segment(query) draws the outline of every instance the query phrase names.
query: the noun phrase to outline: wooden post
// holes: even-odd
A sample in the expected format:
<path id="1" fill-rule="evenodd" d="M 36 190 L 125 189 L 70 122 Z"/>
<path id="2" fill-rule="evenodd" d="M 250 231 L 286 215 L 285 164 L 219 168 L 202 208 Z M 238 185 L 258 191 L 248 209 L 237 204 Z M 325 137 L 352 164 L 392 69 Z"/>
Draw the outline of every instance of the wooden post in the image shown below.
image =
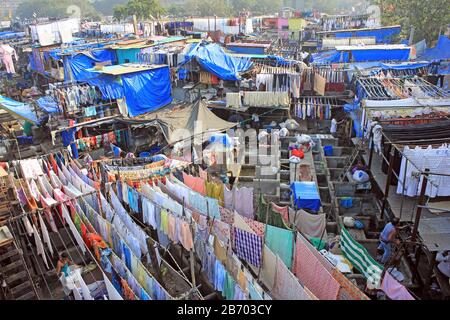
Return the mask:
<path id="1" fill-rule="evenodd" d="M 429 269 L 427 273 L 423 289 L 424 291 L 423 293 L 427 296 L 429 297 L 429 293 L 431 285 L 431 278 L 433 274 L 436 261 L 437 252 L 432 252 L 431 260 L 429 262 Z"/>
<path id="2" fill-rule="evenodd" d="M 269 206 L 271 206 L 271 203 L 267 204 L 266 205 L 266 211 L 265 222 L 265 226 L 267 226 L 268 222 L 269 210 Z M 261 272 L 263 265 L 264 254 L 263 256 L 262 254 L 261 262 L 260 266 L 258 270 L 258 276 L 257 274 L 258 280 L 260 280 Z M 262 250 L 264 253 L 265 243 L 265 237 L 266 231 L 263 235 L 262 244 Z M 262 204 L 262 198 L 259 205 L 261 206 Z"/>
<path id="3" fill-rule="evenodd" d="M 369 158 L 368 169 L 371 170 L 373 158 L 374 148 L 374 144 L 372 140 L 373 138 L 373 133 L 371 129 L 369 137 L 370 149 Z"/>
<path id="4" fill-rule="evenodd" d="M 417 246 L 415 256 L 415 262 L 413 270 L 414 272 L 412 276 L 412 283 L 413 281 L 413 284 L 416 279 L 419 280 L 420 283 L 423 284 L 422 281 L 418 272 L 421 255 L 422 250 L 421 246 Z"/>
<path id="5" fill-rule="evenodd" d="M 159 264 L 158 263 L 156 252 L 156 250 L 154 246 L 155 243 L 151 237 L 147 238 L 147 244 L 149 249 L 149 253 L 151 258 L 152 266 L 155 271 L 155 277 L 158 282 L 162 285 L 164 286 L 164 283 Z"/>
<path id="6" fill-rule="evenodd" d="M 390 185 L 393 169 L 393 165 L 395 153 L 395 149 L 392 145 L 391 148 L 389 160 L 389 165 L 387 179 L 384 194 L 382 206 L 381 211 L 381 220 L 385 219 L 384 218 L 384 212 L 386 205 L 387 200 L 389 196 Z"/>
<path id="7" fill-rule="evenodd" d="M 428 182 L 428 176 L 430 171 L 429 169 L 425 169 L 425 173 L 423 173 L 423 179 L 420 196 L 419 197 L 417 208 L 414 225 L 412 233 L 412 236 L 411 241 L 416 241 L 417 234 L 418 232 L 418 228 L 420 221 L 421 217 L 422 209 L 425 203 L 425 194 Z"/>
<path id="8" fill-rule="evenodd" d="M 191 279 L 192 287 L 195 288 L 196 286 L 195 267 L 195 261 L 194 252 L 194 248 L 192 248 L 189 252 L 190 259 L 190 263 Z M 190 225 L 191 233 L 194 234 L 193 228 L 192 225 L 192 221 Z"/>

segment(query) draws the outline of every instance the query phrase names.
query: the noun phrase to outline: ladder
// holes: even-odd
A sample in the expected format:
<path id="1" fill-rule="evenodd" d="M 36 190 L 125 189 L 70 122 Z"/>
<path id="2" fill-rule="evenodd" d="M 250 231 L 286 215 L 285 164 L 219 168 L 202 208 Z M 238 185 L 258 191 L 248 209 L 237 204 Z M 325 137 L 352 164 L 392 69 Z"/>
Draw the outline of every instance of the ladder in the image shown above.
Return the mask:
<path id="1" fill-rule="evenodd" d="M 22 254 L 22 252 L 13 239 L 9 239 L 11 240 L 6 242 L 0 246 L 0 268 L 2 283 L 4 279 L 6 286 L 4 293 L 4 299 L 11 300 L 35 300 L 39 299 L 36 289 Z"/>

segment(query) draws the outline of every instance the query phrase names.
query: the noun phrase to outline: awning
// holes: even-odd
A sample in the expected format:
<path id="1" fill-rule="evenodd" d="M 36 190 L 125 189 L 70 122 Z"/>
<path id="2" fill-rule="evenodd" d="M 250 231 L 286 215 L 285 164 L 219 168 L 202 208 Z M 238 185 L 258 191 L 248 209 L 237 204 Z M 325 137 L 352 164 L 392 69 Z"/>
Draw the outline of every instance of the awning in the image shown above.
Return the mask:
<path id="1" fill-rule="evenodd" d="M 173 143 L 196 136 L 200 136 L 201 134 L 214 131 L 218 132 L 226 130 L 236 126 L 236 123 L 226 121 L 218 117 L 209 109 L 204 101 L 198 101 L 190 105 L 184 105 L 177 108 L 167 109 L 137 117 L 131 120 L 120 120 L 120 122 L 124 122 L 138 127 L 143 126 L 155 126 L 161 129 L 168 143 Z M 205 135 L 203 141 L 210 138 Z"/>
<path id="2" fill-rule="evenodd" d="M 10 113 L 14 116 L 23 120 L 25 120 L 36 124 L 38 121 L 38 119 L 35 112 L 34 112 L 29 104 L 22 103 L 0 95 L 0 107 Z"/>

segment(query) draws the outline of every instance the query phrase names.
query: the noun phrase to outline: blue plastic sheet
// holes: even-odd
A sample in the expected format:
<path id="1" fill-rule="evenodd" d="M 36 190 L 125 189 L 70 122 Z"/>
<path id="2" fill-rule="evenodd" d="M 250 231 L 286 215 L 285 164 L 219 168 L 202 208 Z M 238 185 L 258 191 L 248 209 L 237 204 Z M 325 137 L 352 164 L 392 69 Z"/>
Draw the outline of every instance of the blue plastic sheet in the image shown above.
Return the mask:
<path id="1" fill-rule="evenodd" d="M 31 56 L 30 54 L 31 69 L 41 74 L 43 74 L 45 73 L 45 69 L 43 63 L 43 62 L 40 56 L 39 49 L 35 48 L 37 49 L 33 49 Z"/>
<path id="2" fill-rule="evenodd" d="M 64 55 L 69 55 L 74 54 L 74 55 L 84 50 L 92 50 L 99 49 L 103 48 L 106 44 L 102 43 L 88 43 L 86 44 L 80 44 L 65 48 L 58 48 L 48 51 L 49 54 L 53 59 L 58 60 L 62 60 Z"/>
<path id="3" fill-rule="evenodd" d="M 393 27 L 391 28 L 375 29 L 355 31 L 348 31 L 338 32 L 334 33 L 336 38 L 364 37 L 376 37 L 376 44 L 387 44 L 392 43 L 393 38 L 397 35 L 399 35 L 401 31 L 401 27 Z"/>
<path id="4" fill-rule="evenodd" d="M 231 45 L 227 46 L 228 51 L 229 50 L 236 53 L 249 54 L 264 54 L 265 52 L 265 48 L 263 47 L 254 47 L 238 46 Z"/>
<path id="5" fill-rule="evenodd" d="M 320 196 L 315 182 L 294 182 L 291 186 L 291 190 L 293 194 L 295 207 L 298 209 L 308 209 L 317 212 L 320 210 L 321 204 Z"/>
<path id="6" fill-rule="evenodd" d="M 326 51 L 311 55 L 311 60 L 310 62 L 318 65 L 322 64 L 341 63 L 345 63 L 349 62 L 349 56 L 347 52 L 345 52 L 334 50 L 330 50 L 332 51 Z"/>
<path id="7" fill-rule="evenodd" d="M 171 91 L 170 72 L 168 67 L 166 65 L 165 67 L 122 75 L 122 83 L 127 104 L 129 115 L 133 117 L 158 109 L 172 102 Z"/>
<path id="8" fill-rule="evenodd" d="M 244 72 L 250 69 L 253 64 L 249 58 L 245 58 L 235 57 L 228 54 L 217 44 L 197 43 L 191 47 L 185 58 L 184 64 L 194 59 L 200 64 L 202 68 L 211 73 L 224 80 L 240 80 L 240 73 Z"/>
<path id="9" fill-rule="evenodd" d="M 64 68 L 69 72 L 65 73 L 65 77 L 67 76 L 70 78 L 65 78 L 65 80 L 86 81 L 90 79 L 98 77 L 98 73 L 88 71 L 86 70 L 95 67 L 96 63 L 107 63 L 107 65 L 111 65 L 115 64 L 117 59 L 113 50 L 107 49 L 103 49 L 99 50 L 96 50 L 89 52 L 77 54 L 73 56 L 69 56 L 64 58 Z"/>
<path id="10" fill-rule="evenodd" d="M 1 108 L 7 111 L 15 116 L 27 121 L 31 122 L 36 124 L 38 121 L 38 119 L 35 113 L 29 104 L 22 103 L 0 95 L 0 108 Z"/>
<path id="11" fill-rule="evenodd" d="M 26 36 L 25 33 L 26 32 L 21 32 L 3 31 L 5 32 L 0 32 L 0 40 L 4 40 L 13 39 L 22 38 Z"/>
<path id="12" fill-rule="evenodd" d="M 290 60 L 288 60 L 280 56 L 274 55 L 269 55 L 267 56 L 270 60 L 271 59 L 275 60 L 278 65 L 285 66 L 290 66 L 295 64 L 297 62 Z"/>
<path id="13" fill-rule="evenodd" d="M 122 85 L 119 79 L 114 76 L 110 75 L 102 74 L 98 75 L 98 72 L 96 78 L 92 78 L 86 81 L 91 85 L 96 86 L 100 89 L 102 94 L 102 98 L 106 100 L 111 100 L 120 99 L 124 97 L 124 90 Z"/>
<path id="14" fill-rule="evenodd" d="M 58 113 L 61 111 L 60 110 L 57 103 L 54 99 L 53 97 L 49 96 L 44 96 L 46 97 L 42 97 L 37 100 L 36 99 L 36 103 L 40 109 L 46 113 Z"/>
<path id="15" fill-rule="evenodd" d="M 369 49 L 361 50 L 353 50 L 352 53 L 353 61 L 357 62 L 376 61 L 405 61 L 409 60 L 410 52 L 410 48 L 406 48 L 404 49 L 382 50 Z"/>
<path id="16" fill-rule="evenodd" d="M 450 60 L 450 40 L 447 36 L 443 35 L 441 35 L 436 46 L 437 47 L 426 49 L 424 53 L 424 54 L 419 57 L 420 59 L 432 61 L 441 60 Z"/>

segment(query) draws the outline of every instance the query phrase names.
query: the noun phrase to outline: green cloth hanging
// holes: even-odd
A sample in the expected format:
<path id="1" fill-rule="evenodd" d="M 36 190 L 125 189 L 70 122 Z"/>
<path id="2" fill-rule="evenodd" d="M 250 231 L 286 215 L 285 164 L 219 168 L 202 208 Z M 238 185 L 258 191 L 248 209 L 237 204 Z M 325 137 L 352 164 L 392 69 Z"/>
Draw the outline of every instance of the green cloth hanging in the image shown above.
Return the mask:
<path id="1" fill-rule="evenodd" d="M 224 285 L 224 288 L 222 294 L 225 298 L 227 300 L 233 300 L 234 298 L 235 282 L 231 275 L 227 272 L 226 273 Z"/>
<path id="2" fill-rule="evenodd" d="M 25 135 L 28 136 L 32 136 L 32 129 L 33 123 L 29 122 L 30 121 L 25 121 L 23 125 L 23 130 Z"/>
<path id="3" fill-rule="evenodd" d="M 257 221 L 258 221 L 265 224 L 267 220 L 267 224 L 273 226 L 284 229 L 288 229 L 287 228 L 280 214 L 272 210 L 272 206 L 271 204 L 267 204 L 264 198 L 260 196 L 259 207 L 259 211 L 257 217 Z M 266 215 L 268 211 L 268 217 L 266 220 Z"/>
<path id="4" fill-rule="evenodd" d="M 293 250 L 294 232 L 276 227 L 266 225 L 265 236 L 265 243 L 275 254 L 279 256 L 288 268 L 291 269 L 292 265 Z"/>
<path id="5" fill-rule="evenodd" d="M 316 249 L 320 251 L 321 250 L 325 249 L 327 243 L 319 238 L 311 237 L 309 239 L 312 244 Z"/>

